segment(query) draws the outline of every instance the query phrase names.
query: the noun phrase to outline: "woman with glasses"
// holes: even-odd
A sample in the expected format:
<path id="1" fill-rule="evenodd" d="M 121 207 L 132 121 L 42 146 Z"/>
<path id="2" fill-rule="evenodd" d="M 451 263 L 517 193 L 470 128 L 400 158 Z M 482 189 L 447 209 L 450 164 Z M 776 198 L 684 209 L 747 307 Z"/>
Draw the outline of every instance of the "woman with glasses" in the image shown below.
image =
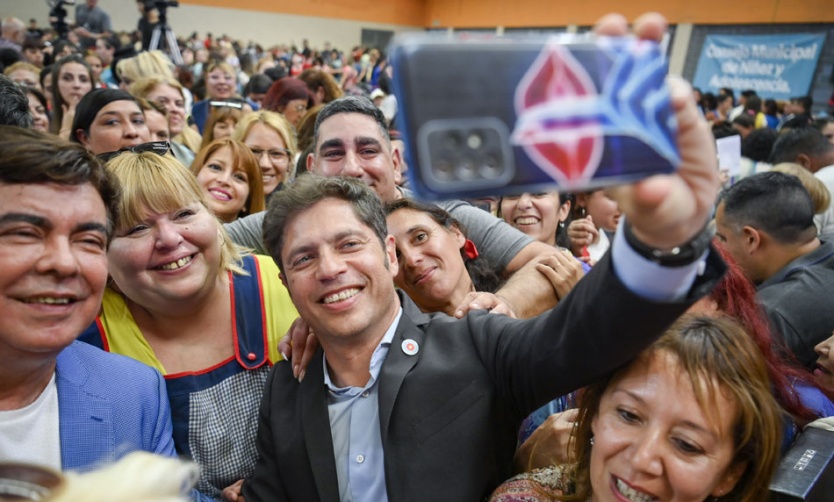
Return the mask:
<path id="1" fill-rule="evenodd" d="M 127 151 L 113 157 L 106 166 L 120 181 L 122 192 L 117 212 L 115 233 L 107 253 L 112 280 L 103 297 L 101 313 L 80 339 L 111 352 L 131 357 L 159 370 L 165 377 L 172 413 L 174 440 L 178 453 L 197 462 L 201 472 L 197 490 L 217 499 L 223 489 L 252 474 L 257 456 L 255 443 L 258 407 L 270 367 L 281 358 L 277 344 L 297 315 L 272 258 L 241 254 L 212 212 L 194 175 L 172 157 Z"/>
<path id="2" fill-rule="evenodd" d="M 70 135 L 70 140 L 83 145 L 87 150 L 96 155 L 117 151 L 123 148 L 139 145 L 150 141 L 150 133 L 145 121 L 144 113 L 136 99 L 127 92 L 116 89 L 95 89 L 85 95 L 77 105 Z"/>
<path id="3" fill-rule="evenodd" d="M 296 137 L 292 127 L 288 121 L 278 113 L 266 111 L 258 111 L 245 116 L 238 123 L 233 134 L 232 138 L 247 145 L 258 160 L 262 175 L 264 192 L 267 196 L 276 190 L 281 184 L 291 182 L 295 175 L 294 160 L 297 152 Z"/>
<path id="4" fill-rule="evenodd" d="M 295 77 L 285 77 L 274 82 L 270 88 L 264 100 L 263 109 L 280 113 L 296 128 L 307 111 L 313 104 L 313 95 L 310 91 L 305 82 Z"/>
<path id="5" fill-rule="evenodd" d="M 214 62 L 209 64 L 204 73 L 205 79 L 206 99 L 202 101 L 195 103 L 192 108 L 192 116 L 201 134 L 205 132 L 204 127 L 210 111 L 210 105 L 211 101 L 224 101 L 234 97 L 239 97 L 236 73 L 233 67 L 225 62 Z"/>
<path id="6" fill-rule="evenodd" d="M 172 138 L 172 152 L 184 165 L 189 166 L 194 161 L 195 152 L 199 151 L 201 143 L 200 134 L 195 130 L 187 126 L 187 98 L 186 91 L 180 83 L 172 77 L 155 76 L 140 78 L 130 86 L 129 92 L 137 98 L 143 98 L 160 106 L 166 110 L 168 119 L 169 131 Z"/>

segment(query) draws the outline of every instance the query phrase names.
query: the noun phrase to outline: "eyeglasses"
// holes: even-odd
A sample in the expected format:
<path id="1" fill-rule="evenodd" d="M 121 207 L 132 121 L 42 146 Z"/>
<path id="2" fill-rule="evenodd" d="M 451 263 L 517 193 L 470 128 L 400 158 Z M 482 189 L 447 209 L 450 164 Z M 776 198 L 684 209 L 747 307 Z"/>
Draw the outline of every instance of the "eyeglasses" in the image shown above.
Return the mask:
<path id="1" fill-rule="evenodd" d="M 273 164 L 284 164 L 288 163 L 289 159 L 290 151 L 286 149 L 277 149 L 267 150 L 252 148 L 250 148 L 251 151 L 258 160 L 260 160 L 263 154 L 267 154 L 269 158 Z"/>
<path id="2" fill-rule="evenodd" d="M 308 109 L 307 105 L 302 104 L 298 104 L 294 106 L 295 111 L 301 113 L 299 112 L 304 112 Z"/>
<path id="3" fill-rule="evenodd" d="M 128 147 L 125 147 L 117 151 L 100 154 L 97 157 L 100 161 L 105 163 L 126 152 L 137 153 L 154 153 L 161 156 L 167 154 L 170 150 L 170 143 L 163 141 L 156 141 Z"/>

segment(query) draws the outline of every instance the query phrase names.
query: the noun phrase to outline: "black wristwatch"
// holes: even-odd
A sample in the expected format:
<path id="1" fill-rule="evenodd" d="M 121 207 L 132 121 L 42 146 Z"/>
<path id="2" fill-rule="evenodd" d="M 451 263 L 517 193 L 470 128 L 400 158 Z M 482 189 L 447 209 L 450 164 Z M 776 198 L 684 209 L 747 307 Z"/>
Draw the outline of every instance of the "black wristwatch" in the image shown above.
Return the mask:
<path id="1" fill-rule="evenodd" d="M 663 250 L 651 247 L 643 243 L 633 234 L 630 222 L 626 220 L 623 226 L 624 237 L 633 250 L 641 256 L 662 266 L 671 267 L 681 267 L 691 264 L 700 259 L 709 246 L 714 235 L 708 223 L 702 230 L 686 243 L 669 250 Z"/>

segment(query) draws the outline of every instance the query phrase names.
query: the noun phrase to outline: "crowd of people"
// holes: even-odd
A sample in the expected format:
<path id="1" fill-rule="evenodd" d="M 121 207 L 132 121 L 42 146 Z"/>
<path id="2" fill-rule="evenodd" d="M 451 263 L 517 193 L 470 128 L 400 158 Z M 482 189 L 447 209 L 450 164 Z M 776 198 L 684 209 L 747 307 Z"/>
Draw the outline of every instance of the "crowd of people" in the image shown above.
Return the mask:
<path id="1" fill-rule="evenodd" d="M 97 0 L 87 0 L 65 39 L 11 17 L 1 21 L 0 74 L 0 461 L 22 461 L 57 470 L 83 471 L 102 467 L 138 450 L 194 462 L 181 495 L 197 500 L 492 500 L 498 502 L 566 500 L 765 500 L 776 465 L 806 427 L 824 424 L 834 415 L 834 301 L 827 292 L 834 286 L 834 120 L 813 117 L 807 96 L 781 104 L 744 90 L 737 102 L 731 89 L 702 94 L 678 79 L 669 79 L 682 164 L 674 174 L 606 190 L 529 193 L 433 204 L 414 200 L 407 181 L 407 153 L 396 127 L 397 104 L 390 88 L 391 69 L 379 48 L 262 47 L 196 34 L 179 42 L 183 60 L 178 66 L 163 50 L 148 51 L 146 36 L 160 20 L 154 2 L 138 2 L 143 21 L 135 34 L 115 33 Z M 747 167 L 739 176 L 721 177 L 714 140 L 739 133 Z M 658 40 L 666 28 L 661 16 L 648 14 L 630 27 L 638 37 Z M 594 29 L 604 35 L 626 35 L 626 19 L 609 14 Z"/>

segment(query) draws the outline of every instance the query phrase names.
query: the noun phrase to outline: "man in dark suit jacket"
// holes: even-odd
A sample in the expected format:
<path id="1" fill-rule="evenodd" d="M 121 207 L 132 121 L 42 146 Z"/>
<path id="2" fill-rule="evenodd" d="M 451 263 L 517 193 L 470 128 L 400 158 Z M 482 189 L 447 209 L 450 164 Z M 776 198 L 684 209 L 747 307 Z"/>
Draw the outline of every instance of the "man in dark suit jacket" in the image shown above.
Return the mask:
<path id="1" fill-rule="evenodd" d="M 526 322 L 476 311 L 462 320 L 420 313 L 408 299 L 397 296 L 392 280 L 399 267 L 393 238 L 388 235 L 379 199 L 362 183 L 353 179 L 304 176 L 274 197 L 264 223 L 264 239 L 300 314 L 316 334 L 323 350 L 315 356 L 302 382 L 295 382 L 289 364 L 278 363 L 269 377 L 261 407 L 258 440 L 259 460 L 254 475 L 242 485 L 245 500 L 480 500 L 509 475 L 518 424 L 525 415 L 556 396 L 600 378 L 639 353 L 697 298 L 707 292 L 721 271 L 721 264 L 707 257 L 708 235 L 703 231 L 717 192 L 717 175 L 710 134 L 685 88 L 674 88 L 683 163 L 677 174 L 613 191 L 626 216 L 612 250 L 556 309 Z M 330 142 L 339 159 L 363 158 L 365 162 L 386 144 L 375 120 L 358 112 L 327 118 L 338 126 Z M 618 23 L 610 33 L 626 28 Z"/>
<path id="2" fill-rule="evenodd" d="M 797 361 L 810 370 L 814 369 L 817 358 L 815 346 L 829 337 L 834 329 L 834 300 L 830 293 L 834 283 L 834 243 L 821 241 L 814 223 L 814 205 L 808 192 L 797 177 L 778 172 L 765 172 L 744 178 L 723 192 L 716 214 L 716 235 L 744 273 L 757 286 L 757 299 L 767 313 L 776 336 L 780 337 Z"/>

